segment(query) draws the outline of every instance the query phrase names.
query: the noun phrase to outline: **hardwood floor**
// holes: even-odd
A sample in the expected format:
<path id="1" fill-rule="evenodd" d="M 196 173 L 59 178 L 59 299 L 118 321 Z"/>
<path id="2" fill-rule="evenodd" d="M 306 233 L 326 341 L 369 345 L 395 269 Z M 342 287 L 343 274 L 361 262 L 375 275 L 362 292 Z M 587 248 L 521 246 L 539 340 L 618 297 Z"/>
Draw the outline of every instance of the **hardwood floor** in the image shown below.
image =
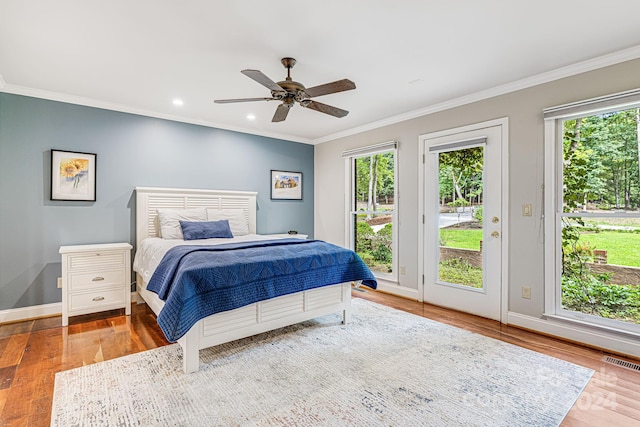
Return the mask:
<path id="1" fill-rule="evenodd" d="M 147 306 L 133 304 L 131 316 L 124 316 L 124 309 L 71 318 L 69 327 L 62 328 L 60 316 L 10 324 L 0 325 L 0 426 L 49 426 L 53 395 L 55 372 L 66 370 L 154 348 L 168 344 L 155 320 L 155 316 Z M 373 291 L 353 291 L 354 296 L 383 304 L 575 363 L 593 369 L 595 374 L 561 426 L 640 426 L 640 372 L 606 363 L 602 359 L 607 353 L 516 328 L 502 325 L 498 322 Z"/>
<path id="2" fill-rule="evenodd" d="M 49 426 L 55 376 L 57 372 L 107 360 L 168 344 L 156 322 L 154 313 L 145 305 L 132 304 L 132 316 L 124 316 L 124 309 L 70 318 L 69 327 L 61 327 L 61 316 L 4 325 L 0 325 L 0 426 Z"/>

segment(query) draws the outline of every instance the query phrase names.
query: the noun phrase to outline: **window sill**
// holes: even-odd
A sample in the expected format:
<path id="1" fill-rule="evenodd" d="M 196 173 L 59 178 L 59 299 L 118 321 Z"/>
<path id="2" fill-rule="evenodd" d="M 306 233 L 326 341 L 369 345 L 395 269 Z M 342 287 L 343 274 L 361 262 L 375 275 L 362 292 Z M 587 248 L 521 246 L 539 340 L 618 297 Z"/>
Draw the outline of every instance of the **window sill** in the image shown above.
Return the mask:
<path id="1" fill-rule="evenodd" d="M 544 313 L 543 319 L 575 326 L 591 331 L 598 332 L 603 332 L 609 334 L 613 334 L 622 337 L 626 337 L 636 339 L 640 339 L 640 333 L 622 329 L 611 327 L 604 325 L 595 324 L 591 322 L 572 318 L 555 314 L 548 314 Z"/>
<path id="2" fill-rule="evenodd" d="M 592 325 L 585 325 L 584 322 L 579 322 L 556 315 L 546 314 L 541 317 L 534 317 L 513 312 L 508 312 L 506 324 L 538 332 L 543 334 L 560 338 L 598 349 L 634 357 L 640 357 L 640 342 L 637 337 L 625 334 L 616 333 L 603 328 L 599 328 Z"/>

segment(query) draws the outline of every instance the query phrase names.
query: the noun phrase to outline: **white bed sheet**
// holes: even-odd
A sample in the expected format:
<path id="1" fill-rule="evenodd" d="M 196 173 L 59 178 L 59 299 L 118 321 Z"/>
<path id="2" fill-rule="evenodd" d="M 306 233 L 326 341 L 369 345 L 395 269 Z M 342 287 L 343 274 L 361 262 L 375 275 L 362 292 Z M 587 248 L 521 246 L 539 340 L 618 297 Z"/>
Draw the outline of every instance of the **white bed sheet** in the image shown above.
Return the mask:
<path id="1" fill-rule="evenodd" d="M 215 245 L 239 242 L 266 240 L 289 238 L 289 236 L 248 234 L 231 238 L 217 238 L 194 240 L 165 239 L 154 237 L 144 239 L 135 254 L 133 266 L 133 270 L 142 277 L 144 284 L 138 284 L 138 286 L 145 286 L 149 281 L 167 251 L 175 246 L 184 245 Z"/>

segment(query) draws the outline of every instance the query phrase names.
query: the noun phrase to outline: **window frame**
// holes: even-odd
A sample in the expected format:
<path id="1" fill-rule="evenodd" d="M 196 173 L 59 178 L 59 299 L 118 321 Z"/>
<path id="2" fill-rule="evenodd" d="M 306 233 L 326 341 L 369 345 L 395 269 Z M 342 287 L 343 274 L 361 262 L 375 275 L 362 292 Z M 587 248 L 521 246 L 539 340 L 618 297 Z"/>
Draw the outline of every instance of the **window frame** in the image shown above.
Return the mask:
<path id="1" fill-rule="evenodd" d="M 586 218 L 605 217 L 640 218 L 640 213 L 621 213 L 563 212 L 563 135 L 564 121 L 640 107 L 640 89 L 629 91 L 550 108 L 544 110 L 544 152 L 545 158 L 544 189 L 544 232 L 545 236 L 544 253 L 545 302 L 544 313 L 545 318 L 555 319 L 616 333 L 620 333 L 640 337 L 640 325 L 637 325 L 593 315 L 568 310 L 562 307 L 562 235 L 561 230 L 563 218 L 581 217 Z"/>
<path id="2" fill-rule="evenodd" d="M 354 216 L 358 214 L 368 213 L 373 214 L 391 214 L 392 218 L 392 273 L 388 274 L 371 270 L 376 278 L 396 283 L 398 282 L 398 171 L 398 153 L 396 140 L 383 143 L 364 147 L 343 152 L 345 172 L 345 246 L 355 251 L 355 243 Z M 357 211 L 355 204 L 355 188 L 356 182 L 355 165 L 356 159 L 384 153 L 393 152 L 394 174 L 394 207 L 393 211 L 384 210 L 372 211 Z"/>

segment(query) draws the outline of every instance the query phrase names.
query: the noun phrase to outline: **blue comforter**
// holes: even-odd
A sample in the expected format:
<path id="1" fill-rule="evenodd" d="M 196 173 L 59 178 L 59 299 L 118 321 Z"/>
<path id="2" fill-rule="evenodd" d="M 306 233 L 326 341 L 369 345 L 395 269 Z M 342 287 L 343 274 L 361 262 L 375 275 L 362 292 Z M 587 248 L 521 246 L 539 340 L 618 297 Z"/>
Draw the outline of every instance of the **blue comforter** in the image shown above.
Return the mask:
<path id="1" fill-rule="evenodd" d="M 168 341 L 178 341 L 198 320 L 213 314 L 234 309 L 260 301 L 309 289 L 345 282 L 360 280 L 369 287 L 376 288 L 377 284 L 373 274 L 355 252 L 323 241 L 295 239 L 280 239 L 235 243 L 211 246 L 183 245 L 172 248 L 167 252 L 148 283 L 147 289 L 156 293 L 166 303 L 158 316 L 158 321 Z"/>

